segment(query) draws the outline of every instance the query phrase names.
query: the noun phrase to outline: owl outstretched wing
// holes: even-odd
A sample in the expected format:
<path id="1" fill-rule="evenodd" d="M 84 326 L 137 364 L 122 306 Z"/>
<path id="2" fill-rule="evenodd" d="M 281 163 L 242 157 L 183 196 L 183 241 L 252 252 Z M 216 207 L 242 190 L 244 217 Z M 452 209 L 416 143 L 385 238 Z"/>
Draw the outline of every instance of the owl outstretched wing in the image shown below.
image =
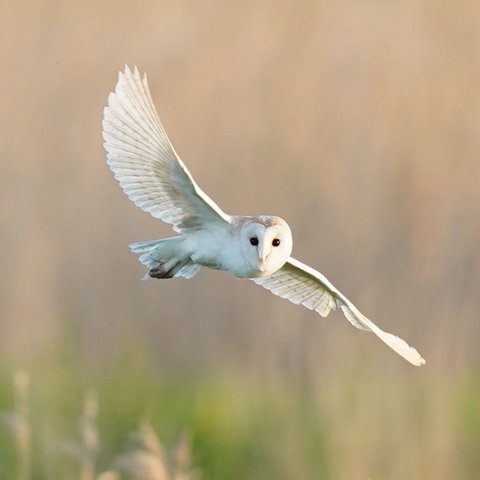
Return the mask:
<path id="1" fill-rule="evenodd" d="M 290 257 L 282 268 L 271 275 L 261 278 L 256 278 L 252 280 L 275 294 L 296 304 L 300 304 L 326 317 L 331 310 L 341 309 L 351 324 L 360 329 L 372 332 L 397 353 L 416 367 L 422 365 L 426 362 L 416 350 L 399 337 L 382 330 L 366 317 L 338 290 L 319 272 L 297 260 Z"/>
<path id="2" fill-rule="evenodd" d="M 136 67 L 131 71 L 127 66 L 120 74 L 114 92 L 110 93 L 107 105 L 104 110 L 103 131 L 104 145 L 107 151 L 107 162 L 123 190 L 136 205 L 153 216 L 173 225 L 173 229 L 178 232 L 184 232 L 211 222 L 231 223 L 230 216 L 224 213 L 198 186 L 172 146 L 157 114 L 150 94 L 146 76 L 141 77 Z"/>

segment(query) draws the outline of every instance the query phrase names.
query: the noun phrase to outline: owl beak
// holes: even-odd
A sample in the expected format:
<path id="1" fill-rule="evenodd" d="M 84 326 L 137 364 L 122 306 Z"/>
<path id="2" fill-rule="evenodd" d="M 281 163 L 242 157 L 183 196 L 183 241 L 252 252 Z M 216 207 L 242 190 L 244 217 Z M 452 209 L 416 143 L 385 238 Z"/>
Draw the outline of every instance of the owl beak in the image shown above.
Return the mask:
<path id="1" fill-rule="evenodd" d="M 259 249 L 258 251 L 259 269 L 260 271 L 264 271 L 265 269 L 265 262 L 268 255 L 268 253 L 263 249 Z"/>

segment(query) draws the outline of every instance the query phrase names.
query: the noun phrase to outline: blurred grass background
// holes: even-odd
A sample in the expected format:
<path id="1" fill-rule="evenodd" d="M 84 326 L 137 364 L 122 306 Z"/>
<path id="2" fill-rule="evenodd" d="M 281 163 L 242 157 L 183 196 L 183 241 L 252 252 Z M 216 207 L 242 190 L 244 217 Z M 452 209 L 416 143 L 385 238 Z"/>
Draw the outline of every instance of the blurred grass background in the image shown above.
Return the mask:
<path id="1" fill-rule="evenodd" d="M 472 479 L 478 475 L 480 430 L 479 214 L 480 200 L 480 4 L 472 1 L 368 1 L 235 2 L 209 1 L 79 2 L 36 0 L 26 3 L 3 0 L 0 4 L 1 177 L 0 292 L 0 405 L 5 421 L 0 433 L 0 477 L 19 480 L 81 478 L 83 465 L 64 452 L 78 434 L 86 392 L 97 392 L 99 443 L 95 473 L 113 469 L 142 418 L 149 421 L 167 450 L 184 434 L 190 438 L 192 462 L 203 479 Z M 352 329 L 338 312 L 324 319 L 269 294 L 248 281 L 238 281 L 221 272 L 203 271 L 193 280 L 139 282 L 144 272 L 126 244 L 171 235 L 170 228 L 138 210 L 123 194 L 105 165 L 101 134 L 102 110 L 125 62 L 147 72 L 154 100 L 172 141 L 200 185 L 229 214 L 280 214 L 294 231 L 294 256 L 320 270 L 375 322 L 409 340 L 428 361 L 420 370 L 409 366 L 372 336 Z M 28 469 L 16 452 L 10 413 L 17 402 L 12 377 L 19 368 L 29 373 L 28 419 L 31 435 Z"/>

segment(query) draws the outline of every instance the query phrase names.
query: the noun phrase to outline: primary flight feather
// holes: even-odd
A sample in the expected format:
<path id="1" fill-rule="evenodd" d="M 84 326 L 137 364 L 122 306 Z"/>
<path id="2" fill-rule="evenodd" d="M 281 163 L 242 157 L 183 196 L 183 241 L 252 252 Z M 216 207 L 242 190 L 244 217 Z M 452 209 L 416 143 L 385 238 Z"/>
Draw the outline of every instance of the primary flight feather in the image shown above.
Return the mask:
<path id="1" fill-rule="evenodd" d="M 153 278 L 192 277 L 203 267 L 224 270 L 239 278 L 248 278 L 279 296 L 327 316 L 330 310 L 341 309 L 346 317 L 355 327 L 372 332 L 405 359 L 414 365 L 423 365 L 425 361 L 416 350 L 399 337 L 383 331 L 367 318 L 319 272 L 291 257 L 292 235 L 286 221 L 274 216 L 231 216 L 224 213 L 198 186 L 172 146 L 157 114 L 149 91 L 146 76 L 141 77 L 137 69 L 131 70 L 126 66 L 119 78 L 114 92 L 110 93 L 107 106 L 104 110 L 103 131 L 108 164 L 123 190 L 136 205 L 153 216 L 173 225 L 173 229 L 181 235 L 152 241 L 135 243 L 129 246 L 133 252 L 141 254 L 140 261 L 149 268 L 148 276 Z"/>

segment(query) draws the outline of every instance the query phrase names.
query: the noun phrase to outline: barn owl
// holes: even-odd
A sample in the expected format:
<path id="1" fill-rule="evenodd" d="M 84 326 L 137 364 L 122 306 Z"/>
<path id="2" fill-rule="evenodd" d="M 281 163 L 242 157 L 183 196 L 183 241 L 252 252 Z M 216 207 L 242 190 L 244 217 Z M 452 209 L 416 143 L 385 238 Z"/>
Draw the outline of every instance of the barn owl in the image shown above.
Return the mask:
<path id="1" fill-rule="evenodd" d="M 196 183 L 185 165 L 175 151 L 156 112 L 149 90 L 146 76 L 141 77 L 136 67 L 132 72 L 127 66 L 120 74 L 115 89 L 108 97 L 108 105 L 104 108 L 103 131 L 104 145 L 107 152 L 107 162 L 123 190 L 136 205 L 156 218 L 172 225 L 177 236 L 144 242 L 130 244 L 132 252 L 140 254 L 139 261 L 148 267 L 147 277 L 164 279 L 176 277 L 193 278 L 202 267 L 226 271 L 236 277 L 250 279 L 276 295 L 312 310 L 325 317 L 332 310 L 341 309 L 349 322 L 358 328 L 372 332 L 411 364 L 418 366 L 426 363 L 420 354 L 400 338 L 382 330 L 366 317 L 337 289 L 321 273 L 291 257 L 293 243 L 291 230 L 284 220 L 275 216 L 235 216 L 226 214 Z"/>

